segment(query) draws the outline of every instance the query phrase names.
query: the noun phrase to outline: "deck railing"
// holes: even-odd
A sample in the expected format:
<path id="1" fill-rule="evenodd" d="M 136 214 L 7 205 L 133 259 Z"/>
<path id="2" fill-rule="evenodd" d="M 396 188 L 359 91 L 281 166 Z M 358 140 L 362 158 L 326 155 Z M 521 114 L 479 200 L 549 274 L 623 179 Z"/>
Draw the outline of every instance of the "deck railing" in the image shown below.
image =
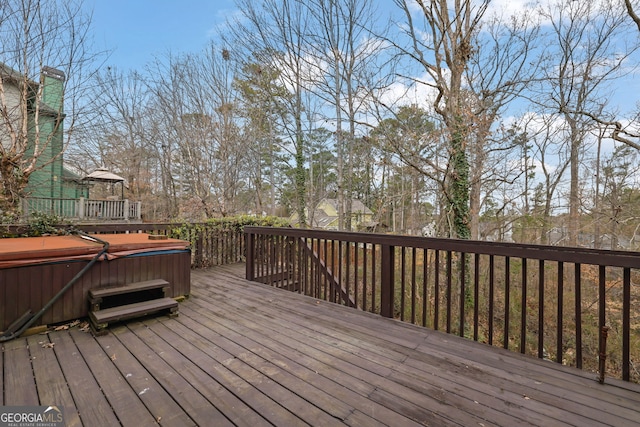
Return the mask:
<path id="1" fill-rule="evenodd" d="M 603 378 L 605 357 L 607 374 L 628 381 L 640 381 L 640 253 L 573 248 L 343 232 L 254 227 L 246 227 L 247 251 L 246 274 L 247 278 L 403 321 L 466 337 L 478 341 L 595 372 Z"/>
<path id="2" fill-rule="evenodd" d="M 28 219 L 33 213 L 37 212 L 55 215 L 65 219 L 85 221 L 141 221 L 141 202 L 136 202 L 126 199 L 118 200 L 77 198 L 79 199 L 63 198 L 25 198 L 22 202 L 22 206 L 23 216 Z"/>
<path id="3" fill-rule="evenodd" d="M 243 232 L 239 229 L 233 228 L 222 228 L 206 223 L 191 223 L 187 225 L 175 223 L 142 223 L 140 224 L 81 224 L 76 226 L 88 233 L 147 233 L 164 235 L 189 241 L 191 245 L 192 258 L 191 263 L 192 268 L 205 268 L 210 266 L 232 264 L 244 261 L 245 247 L 245 240 Z"/>

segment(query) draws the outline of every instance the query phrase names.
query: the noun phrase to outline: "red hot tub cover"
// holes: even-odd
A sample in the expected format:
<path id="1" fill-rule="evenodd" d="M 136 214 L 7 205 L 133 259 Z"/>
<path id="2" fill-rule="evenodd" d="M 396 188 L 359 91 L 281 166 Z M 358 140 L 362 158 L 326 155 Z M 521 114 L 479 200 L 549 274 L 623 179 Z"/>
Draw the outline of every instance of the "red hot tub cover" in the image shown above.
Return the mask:
<path id="1" fill-rule="evenodd" d="M 50 236 L 0 239 L 0 268 L 7 268 L 73 259 L 92 259 L 102 248 L 102 244 L 89 240 L 78 235 L 70 235 L 68 236 Z M 177 239 L 151 240 L 147 233 L 137 233 L 133 234 L 105 234 L 95 235 L 99 239 L 109 242 L 109 249 L 104 258 L 111 259 L 123 256 L 153 251 L 184 250 L 189 247 L 189 242 Z"/>

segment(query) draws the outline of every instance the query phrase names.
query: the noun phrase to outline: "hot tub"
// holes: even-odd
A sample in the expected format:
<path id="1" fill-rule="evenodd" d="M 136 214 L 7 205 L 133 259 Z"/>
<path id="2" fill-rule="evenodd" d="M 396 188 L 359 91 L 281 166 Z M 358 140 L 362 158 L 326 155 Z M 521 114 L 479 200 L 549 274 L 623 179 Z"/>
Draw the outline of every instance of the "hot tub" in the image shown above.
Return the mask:
<path id="1" fill-rule="evenodd" d="M 119 286 L 152 279 L 163 279 L 170 283 L 170 297 L 187 296 L 190 292 L 190 272 L 191 256 L 188 242 L 176 239 L 157 240 L 144 233 L 130 234 L 103 234 L 95 236 L 109 243 L 109 249 L 69 290 L 46 311 L 32 326 L 62 323 L 87 316 L 89 308 L 87 297 L 89 289 L 110 286 Z M 34 314 L 43 307 L 79 272 L 104 248 L 101 244 L 76 235 L 0 239 L 0 331 L 4 331 L 13 322 L 29 309 Z"/>

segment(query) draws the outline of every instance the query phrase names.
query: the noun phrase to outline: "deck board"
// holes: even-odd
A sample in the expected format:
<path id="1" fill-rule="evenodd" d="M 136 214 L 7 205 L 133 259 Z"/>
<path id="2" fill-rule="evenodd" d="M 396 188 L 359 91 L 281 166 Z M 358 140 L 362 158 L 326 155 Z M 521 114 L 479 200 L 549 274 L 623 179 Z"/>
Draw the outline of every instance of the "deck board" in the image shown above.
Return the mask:
<path id="1" fill-rule="evenodd" d="M 358 378 L 351 377 L 350 372 L 360 363 L 365 360 L 371 362 L 377 355 L 373 353 L 368 353 L 361 349 L 355 351 L 359 354 L 349 354 L 352 366 L 344 365 L 344 371 L 340 371 L 337 367 L 338 363 L 332 363 L 330 359 L 324 366 L 320 366 L 316 372 L 312 372 L 316 379 L 300 376 L 303 381 L 321 382 L 325 379 L 330 380 L 326 375 L 333 376 L 333 382 L 325 381 L 326 387 L 333 390 L 334 394 L 344 391 L 341 400 L 351 397 L 361 405 L 363 400 L 369 400 L 370 411 L 376 411 L 378 417 L 384 416 L 386 412 L 394 412 L 386 407 L 394 404 L 392 400 L 382 397 L 379 402 L 360 396 L 361 400 L 355 397 L 351 390 L 366 388 L 363 395 L 372 394 L 376 388 L 382 387 L 389 382 L 379 380 L 381 373 L 387 376 L 392 372 L 389 367 L 399 363 L 393 360 L 386 366 L 380 363 L 370 366 L 370 371 L 360 371 Z M 265 319 L 255 319 L 261 311 L 257 306 L 252 306 L 250 311 L 238 309 L 232 312 L 237 316 L 230 317 L 232 311 L 227 308 L 225 312 L 225 318 L 218 320 L 219 325 L 226 327 L 230 330 L 235 329 L 244 336 L 253 337 L 261 346 L 275 346 L 268 341 L 279 340 L 284 343 L 290 342 L 290 338 L 301 328 L 292 317 L 290 322 L 278 323 L 277 329 L 272 329 L 267 337 L 259 331 L 265 328 L 262 326 L 252 334 L 250 326 L 264 325 L 269 316 L 273 317 L 277 313 L 269 313 Z M 419 404 L 422 414 L 419 418 L 423 421 L 428 421 L 441 404 L 436 400 L 429 398 L 426 394 L 421 397 Z M 302 352 L 304 342 L 309 340 L 308 336 L 303 338 L 300 342 L 292 342 L 289 346 L 280 348 L 266 353 L 263 347 L 256 350 L 266 354 L 265 358 L 275 358 L 282 354 L 294 354 L 296 348 Z M 335 361 L 340 360 L 336 357 L 342 350 L 329 341 L 326 348 Z M 396 423 L 400 421 L 397 412 L 389 418 Z M 320 338 L 321 331 L 319 327 L 314 332 L 315 336 L 310 339 Z M 200 314 L 206 316 L 209 311 L 206 305 Z M 348 382 L 348 390 L 341 386 L 340 382 Z M 290 367 L 293 362 L 289 361 L 282 363 Z M 243 319 L 248 313 L 251 317 Z M 322 376 L 318 376 L 317 372 L 322 372 Z M 399 400 L 400 396 L 396 396 L 395 401 Z"/>
<path id="2" fill-rule="evenodd" d="M 68 385 L 74 400 L 75 407 L 79 415 L 83 425 L 117 425 L 119 422 L 108 401 L 77 346 L 68 331 L 66 333 L 50 334 L 51 343 L 55 344 L 54 349 L 65 380 Z M 57 403 L 42 403 L 44 405 L 58 404 Z M 69 408 L 65 408 L 65 412 L 69 412 Z"/>
<path id="3" fill-rule="evenodd" d="M 331 408 L 332 415 L 344 420 L 357 408 L 366 409 L 368 414 L 374 412 L 380 417 L 387 416 L 389 411 L 384 407 L 371 401 L 363 396 L 372 392 L 376 387 L 352 376 L 337 367 L 338 363 L 331 364 L 330 359 L 325 363 L 320 363 L 313 357 L 307 356 L 294 341 L 288 338 L 289 332 L 278 335 L 273 334 L 267 335 L 254 331 L 241 325 L 241 319 L 237 321 L 219 321 L 219 328 L 226 328 L 225 337 L 234 336 L 234 341 L 244 343 L 245 347 L 257 356 L 270 363 L 265 365 L 254 357 L 246 362 L 256 364 L 256 369 L 262 366 L 264 371 L 274 375 L 281 375 L 280 381 L 286 386 L 295 386 L 296 383 L 311 384 L 317 389 L 308 388 L 304 394 L 317 405 Z M 207 316 L 207 310 L 185 314 L 192 315 Z M 392 420 L 398 424 L 399 420 L 396 413 Z M 331 395 L 327 396 L 322 390 L 331 390 Z"/>
<path id="4" fill-rule="evenodd" d="M 117 417 L 122 424 L 127 425 L 152 426 L 156 424 L 152 416 L 134 391 L 121 375 L 111 360 L 115 355 L 110 356 L 105 353 L 100 346 L 89 334 L 73 329 L 70 334 L 88 366 L 89 366 L 95 379 Z"/>
<path id="5" fill-rule="evenodd" d="M 116 337 L 115 334 L 108 334 L 97 340 L 102 348 L 110 358 L 120 374 L 134 391 L 142 403 L 146 406 L 153 417 L 164 425 L 174 425 L 195 426 L 196 424 L 190 416 L 186 413 L 182 409 L 169 393 L 164 389 L 152 375 Z"/>
<path id="6" fill-rule="evenodd" d="M 640 424 L 640 385 L 608 379 L 603 386 L 595 380 L 595 374 L 514 353 L 467 340 L 243 280 L 243 264 L 192 271 L 191 297 L 180 305 L 179 317 L 154 316 L 113 325 L 106 336 L 95 337 L 76 328 L 4 342 L 0 353 L 2 405 L 58 405 L 64 407 L 67 425 L 179 426 L 198 425 L 274 426 L 335 425 L 368 426 L 434 426 L 593 425 L 630 426 Z"/>
<path id="7" fill-rule="evenodd" d="M 135 332 L 127 328 L 119 328 L 112 331 L 118 339 L 145 367 L 149 372 L 171 396 L 181 408 L 186 413 L 192 418 L 197 425 L 215 425 L 226 426 L 231 424 L 197 389 L 181 376 L 174 367 L 161 358 L 151 346 L 154 345 L 153 338 L 149 338 L 150 343 L 143 340 Z M 139 393 L 145 393 L 144 389 Z"/>
<path id="8" fill-rule="evenodd" d="M 60 381 L 64 376 L 57 360 L 54 350 L 47 345 L 51 344 L 49 337 L 41 335 L 32 335 L 27 338 L 27 342 L 30 350 L 33 372 L 36 382 L 39 400 L 42 405 L 55 405 L 64 408 L 74 408 L 74 402 L 68 384 L 64 381 Z M 74 427 L 82 425 L 80 418 L 77 411 L 65 411 L 65 422 L 67 427 Z"/>
<path id="9" fill-rule="evenodd" d="M 4 401 L 4 405 L 8 406 L 21 405 L 38 405 L 38 400 L 37 391 L 31 365 L 31 356 L 29 352 L 29 347 L 25 339 L 18 339 L 4 343 L 4 386 L 5 392 Z"/>
<path id="10" fill-rule="evenodd" d="M 245 402 L 251 402 L 252 408 L 266 420 L 274 425 L 300 426 L 306 424 L 302 420 L 275 401 L 268 395 L 263 393 L 252 384 L 257 382 L 255 378 L 251 376 L 251 371 L 237 363 L 232 363 L 235 357 L 222 349 L 208 339 L 211 338 L 217 341 L 218 336 L 209 329 L 181 314 L 179 322 L 172 322 L 164 325 L 184 338 L 186 342 L 180 344 L 180 348 L 185 354 L 189 354 L 193 361 L 201 366 L 212 377 L 229 389 L 234 391 L 235 395 Z"/>
<path id="11" fill-rule="evenodd" d="M 259 416 L 253 412 L 252 408 L 239 399 L 214 379 L 208 376 L 206 372 L 195 363 L 186 358 L 171 345 L 169 340 L 173 341 L 173 345 L 180 346 L 184 343 L 182 338 L 166 332 L 162 325 L 152 321 L 151 325 L 156 326 L 153 331 L 144 324 L 136 324 L 129 327 L 146 343 L 168 364 L 174 369 L 210 403 L 206 406 L 212 406 L 219 411 L 218 419 L 224 417 L 224 421 L 218 421 L 214 425 L 222 425 L 229 424 L 228 421 L 250 425 L 259 421 Z M 162 332 L 160 336 L 156 331 Z"/>

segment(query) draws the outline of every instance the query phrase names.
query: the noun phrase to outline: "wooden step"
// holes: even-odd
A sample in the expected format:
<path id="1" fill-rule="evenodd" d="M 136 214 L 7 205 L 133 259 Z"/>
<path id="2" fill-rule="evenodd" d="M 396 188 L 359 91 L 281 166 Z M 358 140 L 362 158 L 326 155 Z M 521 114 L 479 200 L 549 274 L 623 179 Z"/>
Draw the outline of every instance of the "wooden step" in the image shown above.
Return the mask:
<path id="1" fill-rule="evenodd" d="M 124 305 L 96 311 L 90 311 L 89 316 L 94 332 L 99 332 L 107 327 L 109 323 L 140 317 L 166 310 L 171 317 L 177 315 L 178 307 L 178 302 L 171 298 L 166 297 Z"/>
<path id="2" fill-rule="evenodd" d="M 98 304 L 105 298 L 129 293 L 146 291 L 160 288 L 165 289 L 164 295 L 171 285 L 165 279 L 153 279 L 155 280 L 150 280 L 132 283 L 126 285 L 91 289 L 89 291 L 89 299 L 91 304 Z"/>

